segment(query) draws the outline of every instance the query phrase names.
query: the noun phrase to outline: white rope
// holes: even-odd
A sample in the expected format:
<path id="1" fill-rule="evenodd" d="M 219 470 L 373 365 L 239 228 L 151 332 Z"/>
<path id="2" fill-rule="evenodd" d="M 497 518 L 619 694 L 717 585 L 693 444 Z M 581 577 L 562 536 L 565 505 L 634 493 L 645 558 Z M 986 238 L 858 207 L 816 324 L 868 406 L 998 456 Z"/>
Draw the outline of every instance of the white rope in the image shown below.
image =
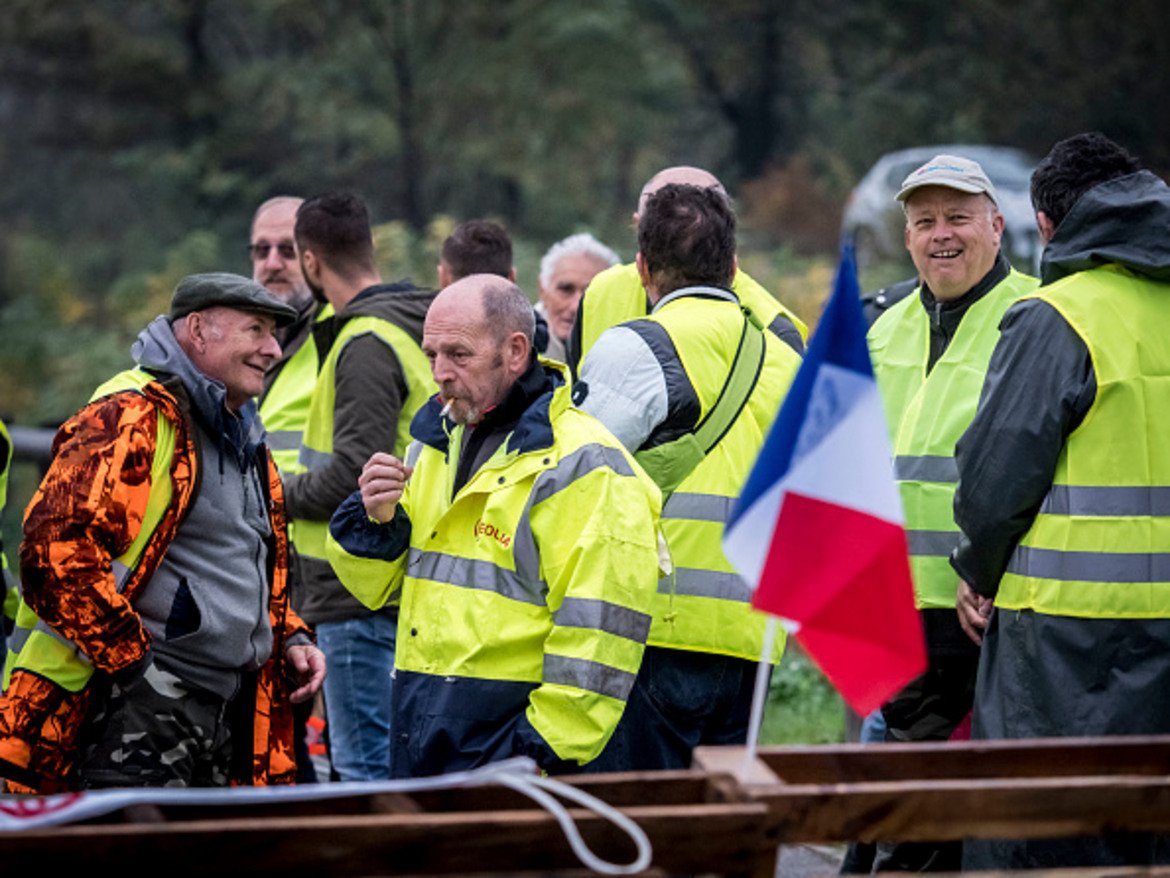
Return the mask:
<path id="1" fill-rule="evenodd" d="M 546 777 L 508 773 L 501 773 L 499 782 L 528 797 L 542 806 L 558 821 L 574 853 L 586 867 L 598 873 L 612 875 L 627 875 L 644 871 L 651 863 L 652 851 L 650 841 L 640 826 L 615 808 L 587 793 L 570 785 Z M 545 790 L 548 790 L 585 807 L 617 826 L 629 836 L 637 848 L 637 855 L 634 861 L 627 865 L 618 864 L 599 858 L 585 843 L 575 823 L 564 806 Z"/>
<path id="2" fill-rule="evenodd" d="M 77 822 L 137 804 L 201 806 L 232 805 L 321 800 L 364 794 L 395 793 L 499 784 L 511 788 L 536 802 L 556 819 L 575 854 L 586 867 L 603 874 L 624 875 L 644 871 L 650 864 L 652 851 L 647 835 L 634 821 L 600 799 L 567 784 L 536 774 L 536 763 L 525 757 L 516 757 L 473 770 L 425 778 L 391 781 L 370 781 L 248 788 L 145 788 L 98 790 L 42 796 L 0 796 L 0 833 L 43 828 Z M 567 809 L 547 790 L 583 806 L 617 826 L 629 836 L 637 848 L 637 858 L 629 865 L 617 864 L 601 859 L 587 847 Z"/>

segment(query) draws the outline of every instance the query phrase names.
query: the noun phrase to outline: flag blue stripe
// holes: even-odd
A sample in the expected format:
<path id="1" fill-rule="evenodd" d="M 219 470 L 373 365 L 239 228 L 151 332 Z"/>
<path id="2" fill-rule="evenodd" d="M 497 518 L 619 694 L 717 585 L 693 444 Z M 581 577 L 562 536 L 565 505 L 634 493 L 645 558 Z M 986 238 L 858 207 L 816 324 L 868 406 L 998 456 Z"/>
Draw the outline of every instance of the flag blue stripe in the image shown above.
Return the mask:
<path id="1" fill-rule="evenodd" d="M 863 313 L 852 242 L 847 240 L 843 243 L 833 289 L 815 329 L 803 361 L 783 402 L 727 524 L 728 528 L 734 526 L 741 514 L 788 473 L 820 368 L 827 363 L 859 373 L 872 379 L 873 371 L 866 339 L 867 325 Z"/>

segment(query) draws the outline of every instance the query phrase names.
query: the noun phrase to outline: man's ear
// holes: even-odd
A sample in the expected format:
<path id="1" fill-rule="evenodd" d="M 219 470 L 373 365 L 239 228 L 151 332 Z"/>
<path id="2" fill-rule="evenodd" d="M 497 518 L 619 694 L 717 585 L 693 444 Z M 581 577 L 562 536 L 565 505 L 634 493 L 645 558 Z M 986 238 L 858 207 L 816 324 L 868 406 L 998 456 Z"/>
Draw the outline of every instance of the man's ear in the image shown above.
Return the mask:
<path id="1" fill-rule="evenodd" d="M 315 286 L 320 287 L 320 262 L 314 251 L 308 249 L 300 250 L 300 257 L 302 272 L 305 277 Z"/>
<path id="2" fill-rule="evenodd" d="M 1046 245 L 1051 240 L 1055 233 L 1057 225 L 1052 220 L 1045 211 L 1037 211 L 1035 215 L 1036 222 L 1042 244 Z"/>
<path id="3" fill-rule="evenodd" d="M 639 277 L 644 288 L 649 289 L 650 278 L 644 257 L 639 250 L 635 255 L 635 263 Z"/>
<path id="4" fill-rule="evenodd" d="M 446 264 L 440 261 L 437 267 L 437 272 L 439 288 L 442 289 L 451 284 L 454 281 Z"/>
<path id="5" fill-rule="evenodd" d="M 731 275 L 731 283 L 734 284 L 735 278 L 737 274 L 738 270 L 738 258 L 737 254 L 733 256 L 733 261 Z"/>
<path id="6" fill-rule="evenodd" d="M 508 276 L 508 280 L 514 284 L 516 283 L 516 269 L 513 265 L 509 272 Z"/>
<path id="7" fill-rule="evenodd" d="M 656 284 L 654 282 L 643 256 L 640 251 L 635 254 L 635 263 L 640 280 L 650 302 L 655 303 L 659 298 Z"/>
<path id="8" fill-rule="evenodd" d="M 510 333 L 506 343 L 506 353 L 512 370 L 521 375 L 528 367 L 532 347 L 527 336 L 521 332 Z"/>

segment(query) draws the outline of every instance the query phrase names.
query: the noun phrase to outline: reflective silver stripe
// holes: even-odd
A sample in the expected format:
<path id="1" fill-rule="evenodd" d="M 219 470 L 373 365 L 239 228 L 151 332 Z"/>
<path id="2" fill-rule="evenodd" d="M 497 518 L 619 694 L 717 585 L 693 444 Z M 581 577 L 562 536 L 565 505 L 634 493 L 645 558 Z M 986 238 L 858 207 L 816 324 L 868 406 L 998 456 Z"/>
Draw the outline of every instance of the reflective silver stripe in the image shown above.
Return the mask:
<path id="1" fill-rule="evenodd" d="M 663 509 L 661 518 L 724 523 L 729 519 L 734 502 L 732 498 L 719 495 L 675 492 L 669 498 Z"/>
<path id="2" fill-rule="evenodd" d="M 15 654 L 19 653 L 23 648 L 34 632 L 46 635 L 70 649 L 82 663 L 88 666 L 92 664 L 86 655 L 77 647 L 75 643 L 61 635 L 38 618 L 36 625 L 32 629 L 16 626 L 7 641 L 7 649 Z"/>
<path id="3" fill-rule="evenodd" d="M 535 605 L 544 605 L 547 589 L 543 582 L 527 580 L 517 574 L 486 561 L 469 559 L 438 552 L 423 552 L 412 548 L 409 554 L 408 575 L 417 578 L 424 578 L 461 587 L 490 591 L 512 600 Z"/>
<path id="4" fill-rule="evenodd" d="M 545 501 L 581 478 L 598 469 L 607 468 L 622 476 L 633 477 L 634 471 L 625 457 L 618 448 L 593 443 L 582 446 L 559 461 L 556 466 L 538 475 L 523 512 L 517 524 L 513 542 L 513 556 L 518 573 L 526 579 L 533 581 L 540 580 L 540 561 L 539 554 L 531 528 L 531 511 L 534 506 Z"/>
<path id="5" fill-rule="evenodd" d="M 693 568 L 675 568 L 673 590 L 670 576 L 660 578 L 657 592 L 665 594 L 673 592 L 678 595 L 713 598 L 744 603 L 751 602 L 751 588 L 737 573 L 719 572 Z"/>
<path id="6" fill-rule="evenodd" d="M 1065 581 L 1153 583 L 1170 582 L 1170 553 L 1099 553 L 1080 551 L 1065 551 L 1018 546 L 1010 559 L 1006 572 L 1022 576 Z"/>
<path id="7" fill-rule="evenodd" d="M 265 440 L 270 450 L 279 451 L 290 451 L 298 449 L 302 443 L 303 431 L 279 430 L 267 432 Z"/>
<path id="8" fill-rule="evenodd" d="M 1170 486 L 1082 486 L 1054 485 L 1050 490 L 1039 511 L 1046 514 L 1085 516 L 1170 516 Z"/>
<path id="9" fill-rule="evenodd" d="M 958 481 L 957 464 L 952 456 L 916 456 L 900 455 L 894 459 L 894 477 L 900 481 L 911 481 L 953 483 Z"/>
<path id="10" fill-rule="evenodd" d="M 33 630 L 17 625 L 7 639 L 7 650 L 15 653 L 19 653 L 31 635 Z"/>
<path id="11" fill-rule="evenodd" d="M 958 531 L 914 530 L 906 530 L 909 552 L 910 556 L 937 556 L 948 557 L 953 549 L 958 545 Z"/>
<path id="12" fill-rule="evenodd" d="M 543 682 L 548 683 L 569 686 L 624 701 L 626 700 L 634 682 L 635 674 L 593 661 L 549 654 L 545 654 L 543 665 Z"/>
<path id="13" fill-rule="evenodd" d="M 651 624 L 651 616 L 632 609 L 596 599 L 566 598 L 559 609 L 554 615 L 554 622 L 559 626 L 600 630 L 621 637 L 642 643 L 646 640 Z"/>
<path id="14" fill-rule="evenodd" d="M 298 453 L 298 463 L 310 471 L 316 470 L 324 467 L 331 461 L 333 457 L 332 453 L 320 451 L 302 445 Z"/>

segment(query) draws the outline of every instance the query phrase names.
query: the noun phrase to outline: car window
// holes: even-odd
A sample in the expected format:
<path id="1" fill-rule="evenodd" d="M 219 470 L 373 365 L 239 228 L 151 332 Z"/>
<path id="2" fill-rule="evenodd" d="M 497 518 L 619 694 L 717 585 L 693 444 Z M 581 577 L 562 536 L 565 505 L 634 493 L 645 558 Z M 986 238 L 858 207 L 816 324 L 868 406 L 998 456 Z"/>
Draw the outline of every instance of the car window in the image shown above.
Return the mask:
<path id="1" fill-rule="evenodd" d="M 899 162 L 892 165 L 891 169 L 887 176 L 887 186 L 896 193 L 900 189 L 902 183 L 908 175 L 923 163 L 926 159 L 921 161 L 915 160 Z"/>

